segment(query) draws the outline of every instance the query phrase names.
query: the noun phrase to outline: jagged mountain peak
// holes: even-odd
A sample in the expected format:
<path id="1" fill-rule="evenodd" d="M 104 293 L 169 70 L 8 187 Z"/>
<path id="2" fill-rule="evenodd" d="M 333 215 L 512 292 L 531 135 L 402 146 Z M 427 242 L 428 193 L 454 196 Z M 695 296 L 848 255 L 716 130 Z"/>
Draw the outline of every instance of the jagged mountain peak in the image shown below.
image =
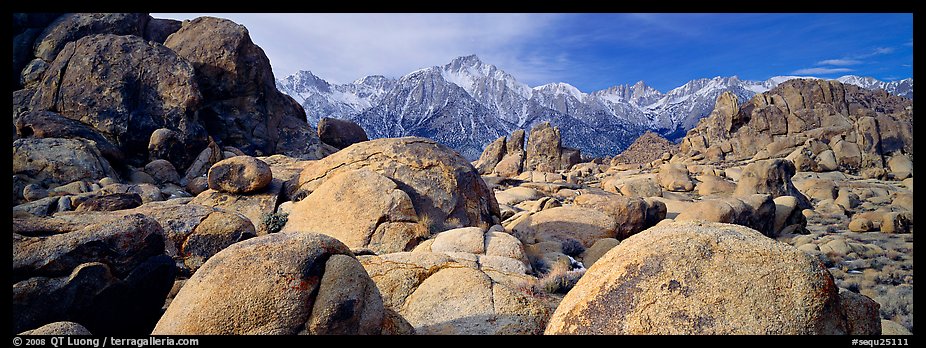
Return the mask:
<path id="1" fill-rule="evenodd" d="M 586 95 L 573 85 L 563 82 L 553 82 L 555 83 L 550 83 L 539 86 L 532 88 L 536 91 L 551 93 L 555 96 L 564 95 L 568 95 L 573 97 L 581 101 Z"/>
<path id="2" fill-rule="evenodd" d="M 540 122 L 549 121 L 563 130 L 563 143 L 592 156 L 611 156 L 621 151 L 645 131 L 652 130 L 672 141 L 679 138 L 713 110 L 717 97 L 726 92 L 733 93 L 741 104 L 757 93 L 765 92 L 789 79 L 814 77 L 778 76 L 762 81 L 743 80 L 736 76 L 718 76 L 692 80 L 664 94 L 641 80 L 631 84 L 622 84 L 591 92 L 583 92 L 569 83 L 557 82 L 531 88 L 496 66 L 485 62 L 476 55 L 455 57 L 446 64 L 427 67 L 409 73 L 397 79 L 376 75 L 367 76 L 347 84 L 329 84 L 309 71 L 303 71 L 278 81 L 279 89 L 295 98 L 305 109 L 311 124 L 324 116 L 354 120 L 364 128 L 372 138 L 414 135 L 437 139 L 469 157 L 478 156 L 483 145 L 518 128 L 527 129 Z M 867 89 L 882 88 L 890 93 L 912 98 L 913 79 L 889 82 L 848 75 L 841 80 Z"/>
<path id="3" fill-rule="evenodd" d="M 477 67 L 486 65 L 475 53 L 470 55 L 457 57 L 451 60 L 445 67 L 450 68 L 454 68 Z"/>

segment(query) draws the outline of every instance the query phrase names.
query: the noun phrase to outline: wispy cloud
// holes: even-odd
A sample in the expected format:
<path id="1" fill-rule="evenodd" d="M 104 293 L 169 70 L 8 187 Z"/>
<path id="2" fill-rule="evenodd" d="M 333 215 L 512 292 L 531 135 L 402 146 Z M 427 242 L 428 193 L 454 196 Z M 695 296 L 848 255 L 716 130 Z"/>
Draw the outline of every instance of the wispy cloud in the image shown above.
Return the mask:
<path id="1" fill-rule="evenodd" d="M 862 61 L 853 59 L 829 59 L 818 62 L 817 61 L 817 65 L 825 65 L 844 66 L 857 65 L 862 63 Z"/>
<path id="2" fill-rule="evenodd" d="M 811 75 L 815 74 L 824 75 L 838 73 L 850 72 L 854 69 L 846 68 L 831 68 L 816 67 L 810 68 L 799 69 L 791 72 L 791 74 L 800 75 Z"/>
<path id="3" fill-rule="evenodd" d="M 474 54 L 505 69 L 511 67 L 533 76 L 553 78 L 547 75 L 556 72 L 549 69 L 529 70 L 543 65 L 523 61 L 525 47 L 519 43 L 538 37 L 557 18 L 556 14 L 343 14 L 273 14 L 267 13 L 249 14 L 234 13 L 211 15 L 230 19 L 247 27 L 254 41 L 264 49 L 271 61 L 275 76 L 279 78 L 306 69 L 331 82 L 346 83 L 367 75 L 380 74 L 392 77 L 398 77 L 422 67 L 445 64 L 455 57 Z M 194 18 L 202 14 L 155 14 L 154 17 Z"/>
<path id="4" fill-rule="evenodd" d="M 864 59 L 874 57 L 880 55 L 889 54 L 894 52 L 896 48 L 890 47 L 878 47 L 865 53 L 854 56 L 851 58 L 858 59 Z"/>

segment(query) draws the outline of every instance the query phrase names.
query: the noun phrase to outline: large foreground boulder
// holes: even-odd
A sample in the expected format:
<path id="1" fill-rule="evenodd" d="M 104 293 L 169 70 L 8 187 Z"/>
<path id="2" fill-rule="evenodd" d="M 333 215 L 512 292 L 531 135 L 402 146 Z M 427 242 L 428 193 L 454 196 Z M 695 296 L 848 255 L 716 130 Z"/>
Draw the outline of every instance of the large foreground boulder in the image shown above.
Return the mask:
<path id="1" fill-rule="evenodd" d="M 99 334 L 147 334 L 160 314 L 160 309 L 173 282 L 176 270 L 171 259 L 164 254 L 163 231 L 156 220 L 139 214 L 133 214 L 114 219 L 98 219 L 92 223 L 72 226 L 64 233 L 30 236 L 12 233 L 13 255 L 13 311 L 12 332 L 20 332 L 52 322 L 65 320 L 79 322 L 92 332 Z"/>
<path id="2" fill-rule="evenodd" d="M 822 263 L 814 257 L 788 245 L 774 241 L 753 230 L 735 225 L 714 223 L 678 222 L 658 226 L 626 239 L 598 260 L 563 300 L 553 315 L 546 330 L 546 334 L 870 334 L 854 330 L 846 315 L 847 311 L 842 301 L 832 277 Z"/>
<path id="3" fill-rule="evenodd" d="M 207 334 L 380 334 L 382 325 L 384 308 L 379 292 L 367 273 L 345 245 L 328 236 L 311 233 L 274 233 L 235 244 L 212 257 L 184 285 L 168 307 L 152 333 L 156 335 Z"/>
<path id="4" fill-rule="evenodd" d="M 395 182 L 380 174 L 367 169 L 360 169 L 341 173 L 326 181 L 305 199 L 295 203 L 283 231 L 316 231 L 336 238 L 352 249 L 369 249 L 377 253 L 408 251 L 429 235 L 428 227 L 420 223 L 412 201 L 408 194 L 399 189 Z"/>
<path id="5" fill-rule="evenodd" d="M 443 226 L 457 227 L 496 223 L 500 215 L 498 205 L 491 191 L 469 162 L 454 151 L 431 140 L 412 137 L 378 139 L 355 144 L 308 166 L 299 176 L 297 187 L 292 196 L 297 200 L 304 198 L 322 186 L 326 181 L 343 172 L 365 168 L 393 180 L 398 188 L 408 195 L 419 218 L 427 217 L 434 231 L 444 230 Z"/>

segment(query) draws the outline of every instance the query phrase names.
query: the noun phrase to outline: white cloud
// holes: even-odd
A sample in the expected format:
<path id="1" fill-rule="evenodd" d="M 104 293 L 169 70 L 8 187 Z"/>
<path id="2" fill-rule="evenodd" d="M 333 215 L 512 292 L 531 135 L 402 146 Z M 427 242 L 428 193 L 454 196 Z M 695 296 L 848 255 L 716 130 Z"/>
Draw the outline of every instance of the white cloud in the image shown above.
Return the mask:
<path id="1" fill-rule="evenodd" d="M 813 68 L 808 68 L 796 70 L 791 72 L 791 74 L 800 75 L 812 75 L 817 74 L 822 75 L 848 72 L 853 71 L 853 69 L 845 68 L 830 68 L 817 67 Z"/>
<path id="2" fill-rule="evenodd" d="M 261 46 L 271 60 L 275 76 L 279 78 L 303 70 L 309 70 L 330 82 L 345 83 L 368 75 L 377 74 L 398 77 L 419 68 L 445 64 L 457 56 L 475 54 L 488 63 L 494 64 L 518 77 L 526 80 L 551 78 L 557 72 L 546 64 L 531 63 L 526 47 L 518 44 L 529 38 L 538 38 L 558 16 L 554 14 L 266 14 L 233 14 L 208 14 L 215 17 L 228 18 L 247 27 L 254 42 Z M 157 18 L 192 19 L 204 14 L 151 14 Z"/>
<path id="3" fill-rule="evenodd" d="M 828 60 L 824 60 L 817 63 L 817 65 L 829 65 L 842 66 L 857 65 L 862 63 L 861 61 L 852 59 L 830 59 Z"/>

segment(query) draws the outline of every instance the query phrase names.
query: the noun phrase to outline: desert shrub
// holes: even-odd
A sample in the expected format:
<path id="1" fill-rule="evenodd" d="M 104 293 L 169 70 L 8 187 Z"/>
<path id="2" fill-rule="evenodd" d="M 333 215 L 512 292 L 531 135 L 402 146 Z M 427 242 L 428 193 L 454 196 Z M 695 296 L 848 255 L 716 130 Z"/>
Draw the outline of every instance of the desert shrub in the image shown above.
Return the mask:
<path id="1" fill-rule="evenodd" d="M 570 266 L 566 263 L 558 262 L 554 264 L 545 267 L 549 267 L 543 276 L 529 280 L 516 287 L 521 291 L 532 296 L 542 296 L 548 294 L 565 294 L 575 286 L 578 281 L 585 272 L 585 270 L 575 271 L 571 271 Z"/>
<path id="2" fill-rule="evenodd" d="M 562 250 L 565 255 L 573 256 L 577 256 L 584 252 L 585 248 L 581 242 L 573 238 L 569 238 L 561 243 Z"/>
<path id="3" fill-rule="evenodd" d="M 261 222 L 268 232 L 269 233 L 275 233 L 280 231 L 288 221 L 288 213 L 270 213 L 268 214 L 264 214 L 261 219 Z"/>
<path id="4" fill-rule="evenodd" d="M 913 333 L 913 286 L 904 284 L 889 288 L 883 295 L 875 297 L 876 301 L 882 305 L 880 311 L 882 319 L 894 320 L 903 325 Z"/>

